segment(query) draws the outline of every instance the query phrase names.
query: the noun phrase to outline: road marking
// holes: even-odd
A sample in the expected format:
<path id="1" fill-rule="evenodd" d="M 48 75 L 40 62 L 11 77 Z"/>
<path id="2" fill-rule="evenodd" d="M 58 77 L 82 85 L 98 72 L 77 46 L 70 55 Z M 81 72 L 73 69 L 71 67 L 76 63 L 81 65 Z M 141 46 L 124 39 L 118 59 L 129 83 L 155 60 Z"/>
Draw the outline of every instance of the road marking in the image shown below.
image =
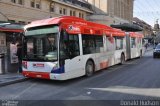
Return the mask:
<path id="1" fill-rule="evenodd" d="M 24 90 L 14 97 L 14 99 L 16 99 L 26 92 L 31 88 L 37 84 L 35 83 L 31 84 L 28 88 L 24 89 Z"/>
<path id="2" fill-rule="evenodd" d="M 113 87 L 101 88 L 90 88 L 88 89 L 99 91 L 103 91 L 117 93 L 121 93 L 125 95 L 126 94 L 130 94 L 134 95 L 145 96 L 158 97 L 159 99 L 160 95 L 160 89 L 158 88 L 138 88 L 123 86 L 111 86 Z"/>

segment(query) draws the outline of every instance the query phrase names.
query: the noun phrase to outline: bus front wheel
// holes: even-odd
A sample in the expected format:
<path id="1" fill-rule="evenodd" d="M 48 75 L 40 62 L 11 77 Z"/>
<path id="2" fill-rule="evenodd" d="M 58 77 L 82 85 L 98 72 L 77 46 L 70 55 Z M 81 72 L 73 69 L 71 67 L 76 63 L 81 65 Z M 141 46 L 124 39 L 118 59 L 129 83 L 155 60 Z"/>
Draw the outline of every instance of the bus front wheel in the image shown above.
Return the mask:
<path id="1" fill-rule="evenodd" d="M 86 76 L 88 77 L 93 75 L 94 69 L 94 63 L 93 62 L 89 60 L 86 64 L 85 71 L 86 69 Z"/>

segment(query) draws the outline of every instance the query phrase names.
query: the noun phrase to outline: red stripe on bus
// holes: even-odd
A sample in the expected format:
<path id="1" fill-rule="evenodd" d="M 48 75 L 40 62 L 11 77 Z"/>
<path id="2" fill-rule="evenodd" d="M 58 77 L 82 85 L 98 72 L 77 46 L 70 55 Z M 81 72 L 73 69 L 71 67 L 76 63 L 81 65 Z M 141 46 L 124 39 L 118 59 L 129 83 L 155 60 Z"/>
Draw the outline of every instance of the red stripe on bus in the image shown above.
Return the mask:
<path id="1" fill-rule="evenodd" d="M 100 64 L 100 68 L 103 69 L 108 67 L 108 61 L 104 62 L 101 62 Z"/>
<path id="2" fill-rule="evenodd" d="M 44 72 L 33 72 L 27 71 L 23 71 L 22 74 L 26 77 L 36 78 L 45 79 L 50 79 L 50 73 Z"/>

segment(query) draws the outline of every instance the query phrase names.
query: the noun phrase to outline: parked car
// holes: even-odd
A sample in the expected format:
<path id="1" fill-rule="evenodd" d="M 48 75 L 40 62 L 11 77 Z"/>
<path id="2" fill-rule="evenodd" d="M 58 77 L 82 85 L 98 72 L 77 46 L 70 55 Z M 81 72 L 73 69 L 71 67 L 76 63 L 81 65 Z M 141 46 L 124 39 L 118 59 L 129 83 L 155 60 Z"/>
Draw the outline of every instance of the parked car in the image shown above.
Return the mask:
<path id="1" fill-rule="evenodd" d="M 155 48 L 153 54 L 154 59 L 155 58 L 160 57 L 160 42 Z"/>

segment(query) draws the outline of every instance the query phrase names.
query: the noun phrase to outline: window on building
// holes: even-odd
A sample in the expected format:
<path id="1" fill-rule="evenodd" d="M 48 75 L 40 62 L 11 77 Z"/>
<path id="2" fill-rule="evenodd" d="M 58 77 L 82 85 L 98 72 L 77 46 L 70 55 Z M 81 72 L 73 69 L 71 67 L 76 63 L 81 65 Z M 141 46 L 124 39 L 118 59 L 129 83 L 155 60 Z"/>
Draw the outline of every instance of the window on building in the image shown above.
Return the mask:
<path id="1" fill-rule="evenodd" d="M 73 16 L 73 12 L 74 11 L 70 10 L 70 16 Z"/>
<path id="2" fill-rule="evenodd" d="M 41 2 L 42 1 L 38 0 L 36 2 L 36 8 L 39 9 L 40 9 L 41 3 Z"/>
<path id="3" fill-rule="evenodd" d="M 16 3 L 16 0 L 11 0 L 12 3 Z"/>
<path id="4" fill-rule="evenodd" d="M 73 11 L 73 16 L 76 16 L 76 11 Z"/>
<path id="5" fill-rule="evenodd" d="M 80 12 L 79 15 L 80 19 L 82 16 Z"/>
<path id="6" fill-rule="evenodd" d="M 84 18 L 84 14 L 82 12 L 82 18 Z"/>
<path id="7" fill-rule="evenodd" d="M 23 5 L 24 4 L 24 0 L 18 0 L 18 4 Z"/>
<path id="8" fill-rule="evenodd" d="M 123 48 L 123 37 L 115 37 L 116 49 L 117 50 L 122 50 Z"/>
<path id="9" fill-rule="evenodd" d="M 55 4 L 52 3 L 50 8 L 50 12 L 55 12 Z"/>
<path id="10" fill-rule="evenodd" d="M 60 6 L 59 13 L 62 14 L 62 8 Z"/>
<path id="11" fill-rule="evenodd" d="M 81 3 L 80 6 L 83 7 L 86 5 L 83 3 Z"/>
<path id="12" fill-rule="evenodd" d="M 63 14 L 66 15 L 67 13 L 67 11 L 64 7 L 63 9 Z"/>
<path id="13" fill-rule="evenodd" d="M 31 0 L 30 4 L 31 2 L 31 7 L 33 7 L 34 9 L 35 5 L 35 0 Z"/>

